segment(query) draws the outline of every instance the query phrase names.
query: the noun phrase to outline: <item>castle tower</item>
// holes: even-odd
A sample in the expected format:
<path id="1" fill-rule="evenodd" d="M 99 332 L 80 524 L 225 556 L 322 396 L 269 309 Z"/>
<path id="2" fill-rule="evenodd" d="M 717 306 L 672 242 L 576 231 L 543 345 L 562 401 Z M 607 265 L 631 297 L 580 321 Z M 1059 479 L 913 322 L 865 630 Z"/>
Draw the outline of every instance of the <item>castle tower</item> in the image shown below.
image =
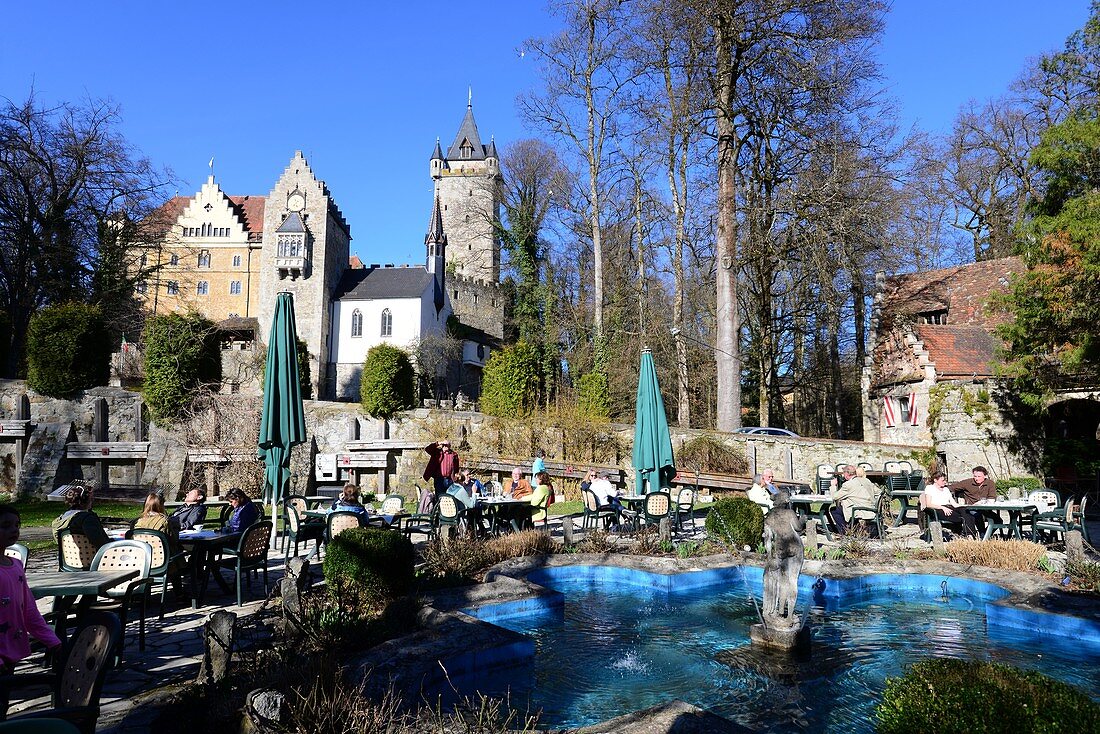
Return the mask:
<path id="1" fill-rule="evenodd" d="M 350 249 L 350 228 L 324 183 L 315 176 L 301 152 L 297 151 L 268 196 L 263 225 L 263 245 L 260 263 L 260 303 L 259 314 L 260 338 L 265 341 L 269 333 L 277 294 L 286 290 L 294 295 L 296 325 L 299 338 L 306 342 L 310 356 L 312 394 L 315 399 L 324 394 L 322 388 L 332 376 L 327 375 L 330 340 L 331 301 L 341 276 L 348 266 Z"/>
<path id="2" fill-rule="evenodd" d="M 488 146 L 482 144 L 473 114 L 471 100 L 454 141 L 444 156 L 437 140 L 430 164 L 430 171 L 435 184 L 435 197 L 442 206 L 441 214 L 443 231 L 447 233 L 447 254 L 457 274 L 497 283 L 500 276 L 500 247 L 496 235 L 500 206 L 500 180 L 499 163 L 495 143 L 491 140 Z"/>

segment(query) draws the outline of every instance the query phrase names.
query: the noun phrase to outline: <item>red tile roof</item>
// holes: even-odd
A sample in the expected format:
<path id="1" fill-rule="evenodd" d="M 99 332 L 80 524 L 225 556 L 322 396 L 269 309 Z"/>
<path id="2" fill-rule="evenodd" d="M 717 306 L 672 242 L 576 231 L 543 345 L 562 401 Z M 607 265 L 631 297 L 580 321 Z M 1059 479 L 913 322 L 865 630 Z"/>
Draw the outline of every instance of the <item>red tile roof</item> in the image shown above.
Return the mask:
<path id="1" fill-rule="evenodd" d="M 993 375 L 993 368 L 998 340 L 982 326 L 953 325 L 935 325 L 921 324 L 916 329 L 916 333 L 928 353 L 929 359 L 934 363 L 937 379 L 946 379 L 962 377 L 988 377 Z"/>
<path id="2" fill-rule="evenodd" d="M 1009 257 L 947 268 L 887 278 L 881 307 L 884 314 L 895 313 L 913 315 L 933 311 L 948 310 L 947 324 L 978 326 L 990 329 L 1007 320 L 1008 315 L 983 308 L 990 293 L 1003 290 L 1016 275 L 1024 272 L 1025 267 L 1020 257 Z"/>
<path id="3" fill-rule="evenodd" d="M 351 255 L 349 258 L 349 269 L 363 269 L 364 265 L 360 258 L 356 255 Z"/>

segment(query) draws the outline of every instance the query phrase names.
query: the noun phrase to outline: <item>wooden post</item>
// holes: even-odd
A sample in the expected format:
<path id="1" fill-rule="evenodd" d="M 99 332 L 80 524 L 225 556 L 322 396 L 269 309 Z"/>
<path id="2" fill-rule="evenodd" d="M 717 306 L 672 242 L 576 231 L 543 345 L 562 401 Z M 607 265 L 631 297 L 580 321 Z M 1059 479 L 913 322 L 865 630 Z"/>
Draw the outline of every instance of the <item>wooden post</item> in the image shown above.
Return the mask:
<path id="1" fill-rule="evenodd" d="M 218 610 L 212 614 L 203 627 L 204 635 L 204 653 L 197 682 L 201 684 L 208 685 L 219 682 L 228 674 L 235 639 L 237 614 L 223 610 Z"/>
<path id="2" fill-rule="evenodd" d="M 944 545 L 943 528 L 942 523 L 937 520 L 933 520 L 929 522 L 929 533 L 934 552 L 938 555 L 943 555 L 944 551 Z"/>
<path id="3" fill-rule="evenodd" d="M 20 475 L 24 455 L 27 449 L 29 436 L 25 431 L 15 442 L 15 477 L 17 484 Z M 30 406 L 28 394 L 24 393 L 20 396 L 16 419 L 30 421 Z"/>
<path id="4" fill-rule="evenodd" d="M 93 440 L 97 442 L 108 442 L 108 406 L 105 398 L 97 398 L 93 404 Z M 109 484 L 109 465 L 104 461 L 95 461 L 95 477 L 99 491 L 108 489 Z"/>
<path id="5" fill-rule="evenodd" d="M 142 442 L 146 440 L 147 431 L 146 406 L 144 402 L 140 400 L 135 405 L 134 418 L 135 422 L 134 431 L 134 440 L 138 442 Z M 145 466 L 145 461 L 141 459 L 137 459 L 134 465 L 134 479 L 133 484 L 140 487 L 142 483 L 142 477 Z"/>
<path id="6" fill-rule="evenodd" d="M 810 518 L 806 524 L 806 546 L 812 550 L 816 550 L 819 546 L 819 541 L 817 529 L 817 524 L 818 522 L 816 518 Z"/>
<path id="7" fill-rule="evenodd" d="M 573 546 L 573 520 L 571 515 L 564 515 L 562 518 L 563 542 L 566 547 Z"/>
<path id="8" fill-rule="evenodd" d="M 671 541 L 671 536 L 670 521 L 668 517 L 662 517 L 659 523 L 659 538 L 662 543 L 666 543 Z"/>
<path id="9" fill-rule="evenodd" d="M 1070 530 L 1065 533 L 1065 539 L 1066 559 L 1067 563 L 1079 563 L 1085 561 L 1085 554 L 1082 535 L 1079 530 Z"/>

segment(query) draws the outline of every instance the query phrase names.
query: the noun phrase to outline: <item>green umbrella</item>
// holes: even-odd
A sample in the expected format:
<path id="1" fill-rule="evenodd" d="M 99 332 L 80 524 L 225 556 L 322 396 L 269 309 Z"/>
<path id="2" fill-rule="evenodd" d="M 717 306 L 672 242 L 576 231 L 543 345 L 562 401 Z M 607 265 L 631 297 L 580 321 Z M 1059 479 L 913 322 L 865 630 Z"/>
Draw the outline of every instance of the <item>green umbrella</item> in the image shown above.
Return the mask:
<path id="1" fill-rule="evenodd" d="M 264 496 L 266 501 L 279 502 L 288 493 L 290 453 L 292 447 L 306 441 L 306 427 L 300 387 L 297 354 L 297 339 L 293 299 L 290 293 L 278 293 L 269 339 L 263 390 L 263 408 L 259 432 L 259 455 L 266 464 Z"/>
<path id="2" fill-rule="evenodd" d="M 636 474 L 636 492 L 670 488 L 672 479 L 676 474 L 671 440 L 666 413 L 651 352 L 646 348 L 641 355 L 637 396 L 635 428 L 632 461 Z"/>

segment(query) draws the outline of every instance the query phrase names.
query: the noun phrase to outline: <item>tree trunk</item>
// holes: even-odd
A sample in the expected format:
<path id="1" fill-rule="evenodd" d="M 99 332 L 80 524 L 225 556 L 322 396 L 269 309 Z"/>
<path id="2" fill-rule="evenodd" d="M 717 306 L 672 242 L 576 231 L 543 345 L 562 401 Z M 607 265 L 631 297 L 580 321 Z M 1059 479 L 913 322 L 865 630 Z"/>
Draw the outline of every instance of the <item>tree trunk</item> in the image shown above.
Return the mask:
<path id="1" fill-rule="evenodd" d="M 597 371 L 605 372 L 606 360 L 604 340 L 604 284 L 603 250 L 601 232 L 601 204 L 598 184 L 600 165 L 599 155 L 596 148 L 596 114 L 592 74 L 588 73 L 585 79 L 585 92 L 587 119 L 587 151 L 589 170 L 590 222 L 593 247 L 594 298 L 594 327 L 595 367 Z M 596 47 L 597 13 L 589 12 L 587 25 L 588 59 L 596 58 Z"/>
<path id="2" fill-rule="evenodd" d="M 732 109 L 736 74 L 733 46 L 736 39 L 730 20 L 719 15 L 715 26 L 717 50 L 716 68 L 717 82 L 718 187 L 716 249 L 717 260 L 716 275 L 716 324 L 717 330 L 715 354 L 717 377 L 716 419 L 718 431 L 732 431 L 741 427 L 741 389 L 740 382 L 741 364 L 739 339 L 740 325 L 737 296 L 738 254 L 737 246 L 736 193 L 737 141 Z"/>

